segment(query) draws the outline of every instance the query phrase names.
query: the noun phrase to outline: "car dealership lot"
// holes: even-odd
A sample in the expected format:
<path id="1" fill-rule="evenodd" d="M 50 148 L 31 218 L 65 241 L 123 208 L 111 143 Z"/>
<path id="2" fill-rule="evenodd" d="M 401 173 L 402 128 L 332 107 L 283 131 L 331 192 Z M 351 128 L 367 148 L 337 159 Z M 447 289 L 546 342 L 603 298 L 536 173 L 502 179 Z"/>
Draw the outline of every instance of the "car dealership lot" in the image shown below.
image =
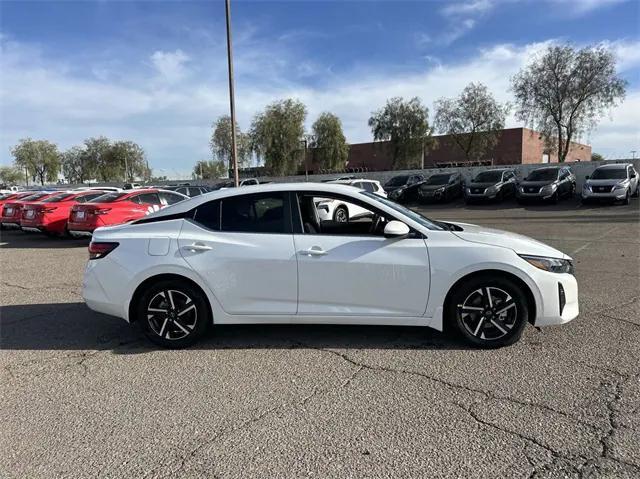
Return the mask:
<path id="1" fill-rule="evenodd" d="M 640 472 L 640 370 L 640 231 L 638 199 L 629 206 L 580 206 L 572 200 L 553 205 L 442 205 L 420 207 L 432 218 L 483 224 L 532 236 L 574 256 L 580 289 L 581 315 L 569 325 L 538 330 L 528 327 L 520 344 L 496 351 L 471 350 L 437 332 L 420 328 L 305 326 L 222 326 L 193 348 L 176 352 L 155 349 L 124 321 L 93 313 L 81 303 L 80 283 L 87 256 L 85 240 L 62 241 L 3 230 L 1 251 L 1 394 L 0 477 L 102 476 L 106 477 L 235 476 L 301 477 L 390 476 L 542 477 L 570 475 L 636 477 Z"/>

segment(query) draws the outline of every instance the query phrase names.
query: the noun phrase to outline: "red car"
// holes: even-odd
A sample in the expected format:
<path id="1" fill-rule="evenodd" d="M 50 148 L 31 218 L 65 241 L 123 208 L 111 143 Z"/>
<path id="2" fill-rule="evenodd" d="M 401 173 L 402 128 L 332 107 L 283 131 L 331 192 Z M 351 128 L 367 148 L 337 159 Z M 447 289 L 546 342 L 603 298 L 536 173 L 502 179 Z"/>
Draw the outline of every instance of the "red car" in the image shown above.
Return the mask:
<path id="1" fill-rule="evenodd" d="M 99 227 L 124 223 L 132 221 L 167 206 L 189 198 L 183 194 L 159 189 L 138 189 L 122 192 L 107 193 L 87 203 L 73 205 L 68 220 L 68 231 L 74 236 L 91 236 L 93 231 Z"/>
<path id="2" fill-rule="evenodd" d="M 44 192 L 42 191 L 37 191 L 17 199 L 10 200 L 5 202 L 2 208 L 2 215 L 0 218 L 0 223 L 4 228 L 5 226 L 12 227 L 20 227 L 21 217 L 21 211 L 24 205 L 34 202 L 42 200 L 56 193 L 49 191 Z"/>
<path id="3" fill-rule="evenodd" d="M 91 191 L 72 191 L 56 193 L 38 202 L 26 204 L 22 209 L 21 224 L 22 231 L 41 232 L 51 235 L 56 235 L 65 236 L 67 233 L 67 223 L 72 206 L 78 203 L 86 203 L 106 193 L 103 191 L 89 190 Z"/>
<path id="4" fill-rule="evenodd" d="M 4 193 L 0 195 L 0 217 L 1 215 L 2 208 L 7 201 L 19 200 L 20 199 L 33 194 L 33 191 L 26 192 L 22 191 L 23 192 Z"/>

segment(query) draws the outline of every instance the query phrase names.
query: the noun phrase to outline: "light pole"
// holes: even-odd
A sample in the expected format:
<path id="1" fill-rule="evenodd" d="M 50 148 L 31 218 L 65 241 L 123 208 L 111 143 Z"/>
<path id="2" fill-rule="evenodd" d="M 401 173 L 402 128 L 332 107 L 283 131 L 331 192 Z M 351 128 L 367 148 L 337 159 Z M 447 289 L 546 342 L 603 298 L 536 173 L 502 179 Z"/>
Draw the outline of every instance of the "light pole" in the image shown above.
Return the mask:
<path id="1" fill-rule="evenodd" d="M 632 154 L 632 159 L 635 160 L 635 158 L 636 150 L 632 150 L 630 151 Z"/>
<path id="2" fill-rule="evenodd" d="M 237 157 L 236 132 L 235 125 L 236 127 L 235 110 L 234 87 L 233 59 L 232 48 L 231 19 L 230 4 L 230 0 L 225 0 L 226 20 L 227 45 L 228 61 L 229 90 L 230 106 L 231 131 L 232 147 L 232 159 L 234 174 L 234 183 L 237 188 L 239 185 L 239 179 Z"/>

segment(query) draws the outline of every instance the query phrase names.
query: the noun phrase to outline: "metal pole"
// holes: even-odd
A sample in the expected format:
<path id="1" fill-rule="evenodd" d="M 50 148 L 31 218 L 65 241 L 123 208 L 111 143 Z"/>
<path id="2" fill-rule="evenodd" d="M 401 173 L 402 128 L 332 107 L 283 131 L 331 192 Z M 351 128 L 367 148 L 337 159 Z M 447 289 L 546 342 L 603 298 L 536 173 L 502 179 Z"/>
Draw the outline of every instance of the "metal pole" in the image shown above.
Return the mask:
<path id="1" fill-rule="evenodd" d="M 632 159 L 636 160 L 635 159 L 636 150 L 631 150 L 632 155 Z"/>
<path id="2" fill-rule="evenodd" d="M 233 59 L 232 46 L 230 0 L 225 0 L 226 20 L 227 45 L 228 61 L 230 110 L 232 149 L 231 156 L 234 174 L 234 183 L 237 188 L 239 185 L 239 178 L 237 158 L 236 131 L 235 126 L 236 126 L 235 111 L 234 86 Z"/>
<path id="3" fill-rule="evenodd" d="M 307 156 L 307 140 L 308 139 L 304 138 L 304 148 L 303 152 L 304 156 L 305 172 L 305 181 L 308 182 L 309 180 L 308 175 Z"/>

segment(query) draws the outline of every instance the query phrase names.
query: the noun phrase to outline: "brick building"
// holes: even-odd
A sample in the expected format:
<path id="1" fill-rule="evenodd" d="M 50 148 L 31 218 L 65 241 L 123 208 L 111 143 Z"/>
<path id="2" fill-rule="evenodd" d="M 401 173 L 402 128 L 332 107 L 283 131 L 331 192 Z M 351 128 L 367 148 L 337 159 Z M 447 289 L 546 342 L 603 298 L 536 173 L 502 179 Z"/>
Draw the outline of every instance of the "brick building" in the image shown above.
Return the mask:
<path id="1" fill-rule="evenodd" d="M 447 140 L 447 135 L 434 136 L 438 143 L 438 147 L 424 155 L 424 168 L 439 167 L 485 165 L 507 165 L 557 162 L 557 156 L 555 152 L 546 150 L 543 139 L 539 133 L 527 128 L 512 128 L 502 130 L 497 144 L 493 151 L 471 163 L 466 161 L 460 151 Z M 392 152 L 387 142 L 351 144 L 346 170 L 383 171 L 392 169 Z M 591 146 L 572 142 L 566 161 L 589 161 L 591 157 Z M 313 150 L 307 153 L 307 167 L 310 172 L 319 172 L 320 168 L 314 161 Z M 420 157 L 415 164 L 420 165 Z M 304 174 L 304 164 L 300 170 Z"/>

